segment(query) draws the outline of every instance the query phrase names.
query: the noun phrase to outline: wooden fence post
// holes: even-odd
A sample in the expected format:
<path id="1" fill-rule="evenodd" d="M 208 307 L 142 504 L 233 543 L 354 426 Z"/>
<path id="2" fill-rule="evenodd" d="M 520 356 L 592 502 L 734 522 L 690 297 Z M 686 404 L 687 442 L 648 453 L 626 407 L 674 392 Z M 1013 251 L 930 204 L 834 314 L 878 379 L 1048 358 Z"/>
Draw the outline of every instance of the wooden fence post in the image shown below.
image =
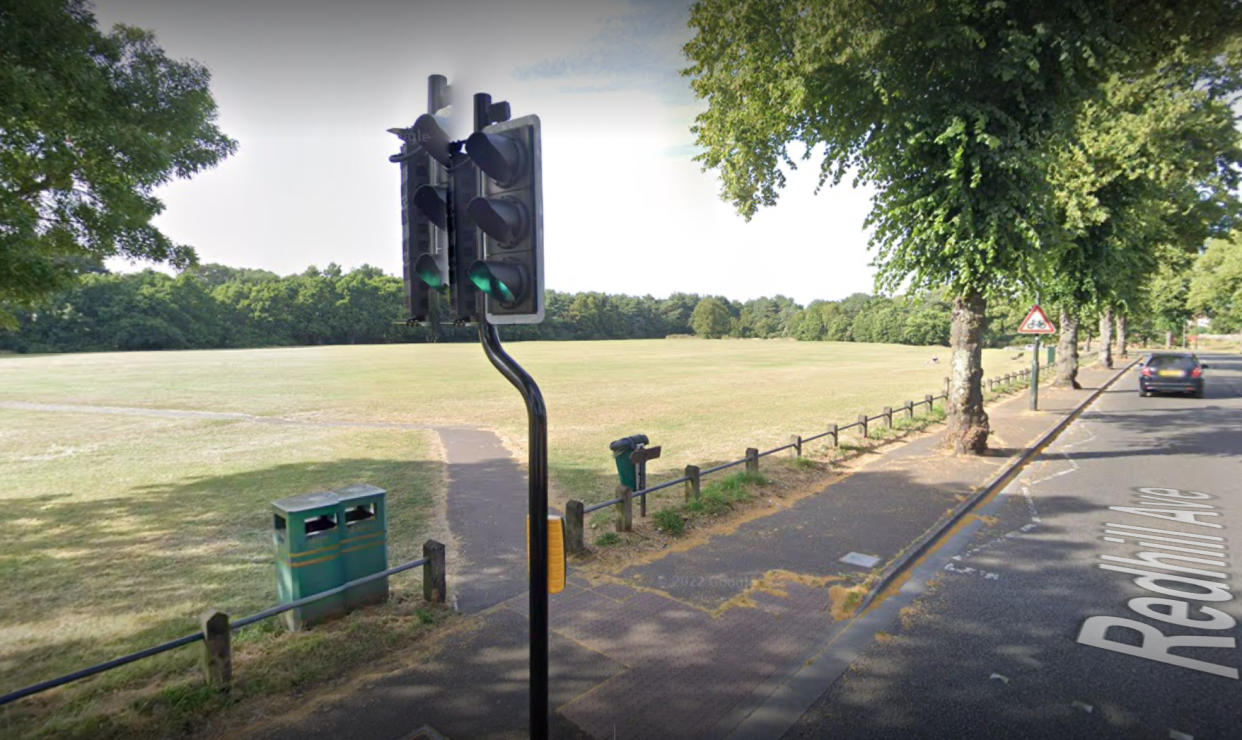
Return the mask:
<path id="1" fill-rule="evenodd" d="M 838 428 L 838 424 L 834 423 L 830 425 L 829 430 L 832 440 L 832 446 L 835 448 L 839 446 Z"/>
<path id="2" fill-rule="evenodd" d="M 949 393 L 950 387 L 950 378 L 945 376 L 944 381 L 944 393 L 947 397 Z"/>
<path id="3" fill-rule="evenodd" d="M 904 408 L 906 415 L 907 420 L 912 420 L 914 416 L 914 402 L 909 400 L 905 402 Z"/>
<path id="4" fill-rule="evenodd" d="M 628 486 L 618 486 L 617 492 L 621 500 L 617 505 L 617 512 L 618 516 L 616 525 L 618 532 L 632 532 L 633 504 L 633 491 Z"/>
<path id="5" fill-rule="evenodd" d="M 745 455 L 746 458 L 745 469 L 747 473 L 757 474 L 759 469 L 759 460 L 757 448 L 747 448 Z"/>
<path id="6" fill-rule="evenodd" d="M 869 438 L 868 429 L 868 419 L 866 414 L 860 414 L 858 418 L 858 423 L 862 430 L 862 434 L 864 439 Z"/>
<path id="7" fill-rule="evenodd" d="M 891 429 L 893 425 L 893 411 L 892 407 L 884 407 L 884 416 L 885 426 L 887 429 Z"/>
<path id="8" fill-rule="evenodd" d="M 684 475 L 687 479 L 684 485 L 684 491 L 685 499 L 688 503 L 692 497 L 697 500 L 700 495 L 700 467 L 693 465 L 687 465 L 684 470 Z"/>
<path id="9" fill-rule="evenodd" d="M 582 501 L 570 499 L 566 504 L 564 524 L 567 550 L 572 554 L 581 554 L 586 551 L 584 537 L 584 505 Z"/>
<path id="10" fill-rule="evenodd" d="M 932 411 L 934 407 L 934 402 L 932 394 L 925 394 L 924 398 L 924 402 L 927 406 L 927 411 L 929 415 Z"/>
<path id="11" fill-rule="evenodd" d="M 207 685 L 227 694 L 231 687 L 231 630 L 229 617 L 226 613 L 215 610 L 208 610 L 201 615 L 200 622 L 204 645 L 203 666 Z"/>
<path id="12" fill-rule="evenodd" d="M 445 546 L 437 541 L 429 539 L 423 544 L 423 556 L 427 561 L 423 567 L 423 594 L 426 601 L 438 603 L 446 603 L 446 583 Z"/>
<path id="13" fill-rule="evenodd" d="M 794 458 L 795 460 L 802 457 L 802 437 L 796 434 L 791 436 L 790 441 L 793 446 Z"/>

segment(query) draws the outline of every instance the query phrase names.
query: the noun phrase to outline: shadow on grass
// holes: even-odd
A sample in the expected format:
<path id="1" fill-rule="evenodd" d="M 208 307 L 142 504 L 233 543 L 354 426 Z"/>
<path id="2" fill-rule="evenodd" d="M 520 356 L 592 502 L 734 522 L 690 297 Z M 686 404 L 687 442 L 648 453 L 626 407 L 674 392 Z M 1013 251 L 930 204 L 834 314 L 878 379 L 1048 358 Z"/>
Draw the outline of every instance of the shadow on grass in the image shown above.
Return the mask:
<path id="1" fill-rule="evenodd" d="M 0 627 L 13 637 L 0 650 L 5 692 L 198 630 L 199 613 L 214 607 L 239 617 L 277 604 L 270 500 L 364 481 L 388 490 L 389 561 L 394 563 L 420 556 L 433 500 L 428 485 L 437 484 L 443 468 L 441 461 L 365 459 L 359 458 L 312 464 L 288 464 L 220 476 L 198 476 L 171 483 L 137 487 L 118 495 L 92 500 L 75 500 L 65 493 L 24 502 L 10 514 L 18 526 L 11 528 L 0 564 L 0 583 L 9 595 L 0 609 Z M 160 675 L 166 662 L 183 672 L 199 655 L 189 646 L 17 704 L 8 716 L 97 696 L 111 687 L 132 686 Z M 397 596 L 420 589 L 418 570 L 392 578 L 392 587 Z M 302 641 L 291 637 L 289 647 Z"/>

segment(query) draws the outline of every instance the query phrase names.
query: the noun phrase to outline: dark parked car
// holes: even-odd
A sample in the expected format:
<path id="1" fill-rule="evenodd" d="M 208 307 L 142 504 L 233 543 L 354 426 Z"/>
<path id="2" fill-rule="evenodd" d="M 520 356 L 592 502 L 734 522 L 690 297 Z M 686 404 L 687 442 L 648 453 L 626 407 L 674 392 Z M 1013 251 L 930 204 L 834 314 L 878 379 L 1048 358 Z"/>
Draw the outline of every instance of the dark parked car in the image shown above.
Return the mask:
<path id="1" fill-rule="evenodd" d="M 1187 393 L 1202 399 L 1204 392 L 1204 383 L 1203 372 L 1209 365 L 1200 362 L 1195 355 L 1187 353 L 1152 354 L 1140 367 L 1139 390 L 1141 396 L 1147 396 L 1157 392 Z"/>

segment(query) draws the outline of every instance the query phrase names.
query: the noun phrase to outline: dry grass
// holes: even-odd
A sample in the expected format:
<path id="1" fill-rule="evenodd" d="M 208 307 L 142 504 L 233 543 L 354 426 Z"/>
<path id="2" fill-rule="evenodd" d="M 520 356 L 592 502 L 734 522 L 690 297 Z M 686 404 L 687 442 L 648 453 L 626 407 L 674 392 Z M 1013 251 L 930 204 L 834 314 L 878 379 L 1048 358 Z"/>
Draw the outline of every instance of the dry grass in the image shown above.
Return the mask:
<path id="1" fill-rule="evenodd" d="M 789 340 L 668 340 L 511 343 L 510 353 L 530 371 L 543 389 L 549 416 L 549 442 L 554 502 L 576 497 L 589 502 L 611 497 L 616 478 L 607 445 L 614 438 L 641 432 L 663 447 L 663 457 L 649 464 L 651 480 L 677 475 L 686 464 L 704 465 L 740 457 L 747 446 L 766 449 L 785 443 L 791 434 L 810 436 L 834 422 L 842 424 L 942 389 L 947 370 L 947 349 L 854 343 L 802 343 Z M 0 401 L 13 400 L 229 411 L 304 419 L 385 421 L 435 425 L 464 424 L 495 428 L 521 458 L 526 444 L 525 411 L 518 394 L 494 371 L 476 345 L 444 344 L 0 357 L 6 381 L 0 388 Z M 1029 358 L 1013 360 L 1011 350 L 984 350 L 985 378 L 1027 366 Z M 938 365 L 927 364 L 934 353 L 943 359 Z"/>
<path id="2" fill-rule="evenodd" d="M 364 480 L 389 490 L 390 560 L 417 558 L 442 481 L 442 465 L 428 434 L 369 429 L 277 426 L 250 422 L 0 410 L 0 497 L 11 517 L 0 550 L 0 674 L 7 691 L 192 632 L 205 608 L 218 608 L 240 617 L 276 603 L 269 501 L 285 496 Z M 189 647 L 0 709 L 0 733 L 101 736 L 169 732 L 180 716 L 214 704 L 194 668 L 200 649 Z M 344 634 L 361 632 L 382 643 L 421 624 L 391 617 L 421 605 L 406 598 L 422 588 L 416 573 L 392 579 L 394 604 L 355 615 L 343 626 L 305 636 L 279 636 L 273 622 L 238 634 L 237 697 L 252 691 L 278 691 L 349 666 L 336 648 L 317 656 L 308 645 L 345 643 Z"/>
<path id="3" fill-rule="evenodd" d="M 275 602 L 268 502 L 283 496 L 364 480 L 390 490 L 390 561 L 413 558 L 430 525 L 445 476 L 432 432 L 364 426 L 368 424 L 469 425 L 493 428 L 523 457 L 526 413 L 517 394 L 472 344 L 379 346 L 0 357 L 0 401 L 232 412 L 307 422 L 294 426 L 250 421 L 0 409 L 0 496 L 11 518 L 0 548 L 0 671 L 5 691 L 192 631 L 202 610 L 212 606 L 240 616 Z M 512 344 L 509 349 L 542 386 L 548 407 L 554 503 L 573 497 L 593 502 L 611 496 L 616 478 L 607 442 L 624 435 L 646 432 L 665 452 L 650 468 L 650 481 L 679 474 L 686 463 L 704 466 L 741 456 L 746 447 L 770 448 L 891 405 L 941 391 L 947 363 L 927 364 L 942 349 L 780 340 L 670 340 Z M 2 734 L 90 735 L 167 734 L 216 705 L 212 694 L 201 691 L 192 667 L 197 653 L 192 647 L 0 710 Z M 346 640 L 360 629 L 383 642 L 410 629 L 399 604 L 356 616 L 313 639 L 281 640 L 269 629 L 239 635 L 239 693 L 278 693 L 342 667 L 339 649 L 311 650 L 318 640 Z M 823 477 L 823 470 L 791 470 L 750 504 L 756 515 L 803 487 L 800 475 Z M 988 377 L 1025 366 L 1001 350 L 984 352 Z M 393 579 L 398 596 L 418 590 L 417 574 Z M 315 656 L 307 658 L 292 671 L 288 657 Z"/>

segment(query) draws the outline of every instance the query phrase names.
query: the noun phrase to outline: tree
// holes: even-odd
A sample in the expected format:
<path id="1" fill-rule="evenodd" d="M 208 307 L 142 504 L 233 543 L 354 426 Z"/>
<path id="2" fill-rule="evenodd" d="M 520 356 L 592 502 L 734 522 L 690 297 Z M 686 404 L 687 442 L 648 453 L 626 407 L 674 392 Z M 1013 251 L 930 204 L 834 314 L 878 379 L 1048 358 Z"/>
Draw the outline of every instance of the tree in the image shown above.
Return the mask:
<path id="1" fill-rule="evenodd" d="M 1191 260 L 1190 255 L 1180 254 L 1161 265 L 1145 287 L 1146 301 L 1152 316 L 1154 328 L 1165 333 L 1165 346 L 1171 346 L 1177 333 L 1184 332 L 1187 323 L 1194 315 L 1188 304 Z"/>
<path id="2" fill-rule="evenodd" d="M 1239 212 L 1235 192 L 1242 160 L 1231 104 L 1239 92 L 1238 41 L 1234 38 L 1220 55 L 1212 49 L 1175 48 L 1151 70 L 1137 76 L 1113 76 L 1074 112 L 1073 123 L 1053 145 L 1050 175 L 1059 222 L 1040 283 L 1064 309 L 1056 383 L 1075 386 L 1077 312 L 1092 304 L 1100 311 L 1100 360 L 1111 368 L 1110 338 L 1114 312 L 1123 330 L 1125 313 L 1139 303 L 1140 289 L 1159 265 L 1180 260 L 1175 253 L 1194 252 L 1208 235 L 1227 228 Z"/>
<path id="3" fill-rule="evenodd" d="M 695 334 L 705 338 L 721 338 L 729 333 L 731 326 L 732 318 L 729 310 L 724 301 L 715 297 L 702 298 L 695 308 L 691 316 L 690 324 Z"/>
<path id="4" fill-rule="evenodd" d="M 1213 332 L 1230 332 L 1242 330 L 1242 232 L 1235 232 L 1230 239 L 1215 239 L 1210 241 L 1206 249 L 1193 264 L 1188 294 L 1188 309 L 1209 316 Z"/>
<path id="5" fill-rule="evenodd" d="M 823 150 L 819 181 L 838 183 L 848 171 L 877 189 L 870 218 L 881 286 L 948 287 L 953 297 L 952 362 L 947 441 L 956 453 L 984 451 L 989 428 L 981 393 L 980 342 L 987 296 L 1009 291 L 1029 276 L 1031 259 L 1040 247 L 1048 205 L 1043 144 L 1076 101 L 1088 96 L 1102 78 L 1125 64 L 1143 65 L 1171 39 L 1186 38 L 1205 45 L 1227 36 L 1238 24 L 1234 2 L 1197 2 L 1192 12 L 1160 2 L 1104 4 L 1078 0 L 1033 3 L 834 0 L 795 2 L 791 0 L 698 0 L 689 20 L 697 35 L 686 45 L 693 90 L 709 104 L 694 125 L 704 166 L 719 171 L 725 196 L 746 218 L 775 201 L 785 181 L 781 166 L 796 167 L 787 147 L 794 140 L 805 145 L 805 159 Z"/>
<path id="6" fill-rule="evenodd" d="M 0 7 L 0 302 L 27 304 L 66 285 L 76 274 L 74 265 L 84 257 L 97 262 L 116 255 L 185 267 L 196 260 L 192 247 L 175 244 L 149 222 L 163 207 L 152 191 L 174 177 L 185 178 L 212 166 L 233 152 L 237 144 L 215 127 L 216 105 L 208 89 L 209 73 L 198 63 L 169 60 L 148 31 L 118 25 L 105 35 L 98 30 L 87 0 L 18 0 Z"/>

